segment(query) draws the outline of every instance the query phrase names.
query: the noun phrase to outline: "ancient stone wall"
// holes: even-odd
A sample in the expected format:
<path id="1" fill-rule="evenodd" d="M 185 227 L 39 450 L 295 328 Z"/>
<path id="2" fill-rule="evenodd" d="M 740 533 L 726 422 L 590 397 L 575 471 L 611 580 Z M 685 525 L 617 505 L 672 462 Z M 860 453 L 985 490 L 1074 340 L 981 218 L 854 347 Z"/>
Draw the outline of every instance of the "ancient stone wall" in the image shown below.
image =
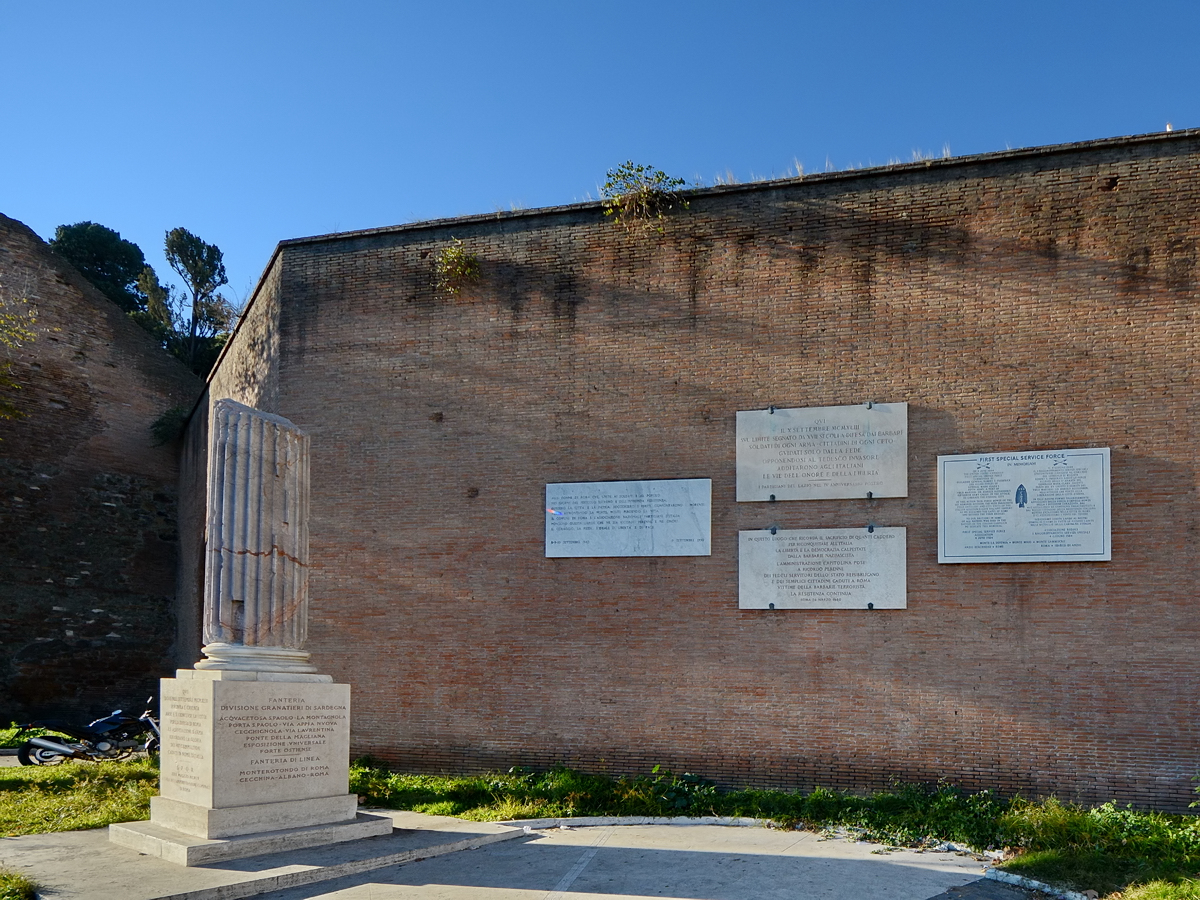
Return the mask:
<path id="1" fill-rule="evenodd" d="M 36 716 L 95 717 L 117 707 L 132 709 L 157 690 L 157 677 L 170 672 L 176 622 L 172 612 L 178 543 L 176 530 L 177 448 L 156 445 L 149 426 L 171 406 L 191 406 L 203 385 L 21 223 L 0 215 L 0 291 L 29 297 L 37 312 L 36 339 L 13 354 L 13 374 L 21 389 L 12 398 L 27 417 L 0 422 L 0 723 Z"/>
<path id="2" fill-rule="evenodd" d="M 313 663 L 354 687 L 353 748 L 410 769 L 430 771 L 563 763 L 616 772 L 646 772 L 655 762 L 734 784 L 876 788 L 895 778 L 1184 808 L 1200 739 L 1200 626 L 1192 596 L 1197 574 L 1197 255 L 1200 238 L 1200 133 L 1177 133 L 700 191 L 658 231 L 626 232 L 590 204 L 284 242 L 258 304 L 282 310 L 268 357 L 227 355 L 211 394 L 255 402 L 232 387 L 263 366 L 279 376 L 262 404 L 312 435 L 311 624 Z M 940 454 L 1106 446 L 1112 448 L 1112 562 L 938 565 L 935 459 Z M 909 403 L 908 498 L 738 504 L 734 495 L 736 411 L 871 402 Z M 907 610 L 739 611 L 737 545 L 739 529 L 863 526 L 868 522 L 907 528 Z M 547 482 L 712 478 L 712 556 L 547 560 L 543 548 Z M 434 260 L 454 237 L 480 259 L 482 278 L 454 296 L 435 287 Z"/>

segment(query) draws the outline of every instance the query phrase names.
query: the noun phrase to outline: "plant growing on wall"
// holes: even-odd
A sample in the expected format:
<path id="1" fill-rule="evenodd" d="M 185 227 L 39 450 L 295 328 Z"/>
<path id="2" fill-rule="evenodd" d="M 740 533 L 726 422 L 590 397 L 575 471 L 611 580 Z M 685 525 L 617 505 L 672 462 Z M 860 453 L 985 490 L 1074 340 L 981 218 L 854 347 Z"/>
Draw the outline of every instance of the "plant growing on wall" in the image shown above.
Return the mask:
<path id="1" fill-rule="evenodd" d="M 602 189 L 604 215 L 612 218 L 614 222 L 633 231 L 652 229 L 660 233 L 664 231 L 662 223 L 668 212 L 675 208 L 688 209 L 689 203 L 679 190 L 685 185 L 684 179 L 671 177 L 659 169 L 634 163 L 630 159 L 617 168 L 607 171 L 607 179 Z"/>
<path id="2" fill-rule="evenodd" d="M 172 407 L 166 411 L 151 424 L 150 430 L 155 439 L 155 445 L 161 445 L 172 443 L 182 437 L 188 416 L 191 410 L 189 406 L 180 405 Z"/>
<path id="3" fill-rule="evenodd" d="M 0 289 L 0 348 L 6 351 L 5 358 L 0 358 L 0 419 L 12 419 L 21 418 L 25 415 L 9 398 L 12 392 L 20 390 L 20 385 L 12 378 L 11 371 L 13 363 L 8 354 L 35 339 L 34 325 L 36 321 L 36 314 L 26 297 L 8 296 Z"/>
<path id="4" fill-rule="evenodd" d="M 452 242 L 438 253 L 435 260 L 435 269 L 438 288 L 453 296 L 458 294 L 465 285 L 478 280 L 481 276 L 480 262 L 477 256 L 466 249 L 461 240 L 452 238 Z"/>

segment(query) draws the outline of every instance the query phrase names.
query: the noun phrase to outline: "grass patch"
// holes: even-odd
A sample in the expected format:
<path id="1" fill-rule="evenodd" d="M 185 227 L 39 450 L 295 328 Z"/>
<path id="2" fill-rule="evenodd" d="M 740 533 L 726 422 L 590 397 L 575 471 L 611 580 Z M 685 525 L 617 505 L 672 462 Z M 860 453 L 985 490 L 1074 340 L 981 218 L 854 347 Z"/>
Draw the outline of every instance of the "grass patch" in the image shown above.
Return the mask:
<path id="1" fill-rule="evenodd" d="M 819 788 L 808 794 L 758 790 L 718 791 L 713 783 L 693 775 L 656 771 L 647 776 L 613 778 L 561 768 L 538 774 L 522 770 L 476 776 L 435 776 L 395 774 L 366 762 L 351 766 L 351 788 L 370 805 L 479 820 L 597 816 L 741 816 L 768 819 L 783 827 L 847 827 L 864 838 L 907 847 L 954 841 L 980 847 L 998 846 L 1004 837 L 998 821 L 1009 806 L 987 791 L 971 794 L 944 785 L 932 791 L 908 785 L 864 798 Z"/>
<path id="2" fill-rule="evenodd" d="M 1200 820 L 1195 816 L 1170 815 L 1151 811 L 1138 811 L 1110 802 L 1091 808 L 1062 803 L 1052 798 L 1037 804 L 1018 799 L 1012 801 L 1002 823 L 1005 830 L 1012 833 L 1016 844 L 1030 850 L 1060 849 L 1077 853 L 1097 852 L 1134 858 L 1189 859 L 1200 863 Z"/>
<path id="3" fill-rule="evenodd" d="M 1055 850 L 1027 852 L 1004 864 L 1002 868 L 1007 871 L 1075 891 L 1095 890 L 1103 896 L 1135 884 L 1146 884 L 1163 879 L 1179 879 L 1182 873 L 1168 861 L 1140 859 L 1110 855 L 1102 852 L 1075 852 Z"/>
<path id="4" fill-rule="evenodd" d="M 158 761 L 151 759 L 135 759 L 126 761 L 93 763 L 83 762 L 67 762 L 51 767 L 6 767 L 0 770 L 0 837 L 95 828 L 114 823 L 149 818 L 149 799 L 158 793 Z"/>
<path id="5" fill-rule="evenodd" d="M 22 874 L 8 869 L 0 868 L 0 900 L 35 900 L 38 885 Z"/>
<path id="6" fill-rule="evenodd" d="M 395 774 L 368 764 L 355 764 L 351 769 L 351 791 L 359 794 L 370 805 L 485 821 L 524 818 L 574 817 L 593 815 L 677 815 L 691 807 L 696 815 L 712 814 L 710 810 L 692 804 L 682 790 L 678 790 L 669 802 L 655 797 L 656 791 L 665 797 L 677 780 L 682 786 L 690 784 L 668 773 L 656 774 L 655 778 L 615 779 L 561 768 L 538 774 L 519 769 L 480 776 L 436 776 Z M 708 785 L 697 783 L 692 794 L 703 794 Z M 677 804 L 682 800 L 684 804 L 667 811 L 667 803 Z"/>
<path id="7" fill-rule="evenodd" d="M 1006 870 L 1077 891 L 1092 889 L 1104 894 L 1125 890 L 1122 899 L 1138 896 L 1174 900 L 1193 897 L 1200 900 L 1200 818 L 1139 811 L 1110 802 L 1090 809 L 1060 802 L 1052 798 L 1039 803 L 1014 799 L 1000 823 L 1011 839 L 1008 843 L 1027 851 L 1002 866 Z"/>
<path id="8" fill-rule="evenodd" d="M 1129 889 L 1119 895 L 1120 900 L 1200 900 L 1200 879 L 1185 879 L 1171 882 L 1158 880 Z"/>

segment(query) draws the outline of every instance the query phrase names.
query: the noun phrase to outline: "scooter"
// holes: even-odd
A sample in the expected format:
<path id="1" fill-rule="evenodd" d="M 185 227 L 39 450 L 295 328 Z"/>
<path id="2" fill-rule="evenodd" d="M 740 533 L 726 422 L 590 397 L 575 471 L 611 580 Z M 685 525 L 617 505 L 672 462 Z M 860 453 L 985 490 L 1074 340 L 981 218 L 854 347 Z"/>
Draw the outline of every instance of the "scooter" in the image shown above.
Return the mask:
<path id="1" fill-rule="evenodd" d="M 58 721 L 37 721 L 21 726 L 22 730 L 47 729 L 63 734 L 46 733 L 28 740 L 18 748 L 17 757 L 22 765 L 55 765 L 69 759 L 95 761 L 123 759 L 140 750 L 148 754 L 158 753 L 161 737 L 158 720 L 152 713 L 153 696 L 147 700 L 148 709 L 139 717 L 125 716 L 121 710 L 115 710 L 110 715 L 91 722 L 86 728 L 68 725 Z"/>

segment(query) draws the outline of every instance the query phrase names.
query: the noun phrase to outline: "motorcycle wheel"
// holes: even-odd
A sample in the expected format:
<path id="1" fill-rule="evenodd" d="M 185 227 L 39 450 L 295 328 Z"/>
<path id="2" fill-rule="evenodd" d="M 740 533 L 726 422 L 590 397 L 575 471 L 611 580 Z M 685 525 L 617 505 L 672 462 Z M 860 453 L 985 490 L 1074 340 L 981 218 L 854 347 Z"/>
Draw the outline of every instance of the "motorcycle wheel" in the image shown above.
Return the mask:
<path id="1" fill-rule="evenodd" d="M 147 755 L 152 757 L 158 755 L 160 751 L 160 746 L 158 738 L 150 738 L 145 745 L 144 750 Z"/>
<path id="2" fill-rule="evenodd" d="M 34 745 L 27 741 L 19 747 L 17 753 L 18 760 L 22 766 L 38 765 L 43 766 L 57 765 L 69 758 L 54 751 Z M 44 735 L 48 738 L 66 743 L 67 739 L 57 735 Z"/>

